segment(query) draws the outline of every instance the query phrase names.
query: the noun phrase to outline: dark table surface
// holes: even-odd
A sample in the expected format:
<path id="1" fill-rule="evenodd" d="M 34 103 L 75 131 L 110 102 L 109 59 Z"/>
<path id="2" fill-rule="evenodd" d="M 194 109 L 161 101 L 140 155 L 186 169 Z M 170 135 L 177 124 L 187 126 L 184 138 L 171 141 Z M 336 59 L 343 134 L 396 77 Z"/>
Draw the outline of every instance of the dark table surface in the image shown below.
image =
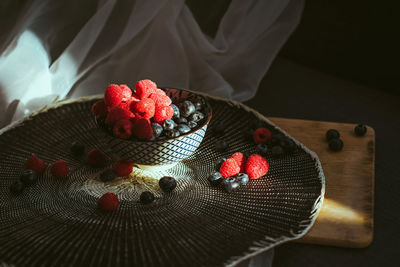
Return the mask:
<path id="1" fill-rule="evenodd" d="M 313 120 L 367 124 L 375 129 L 376 137 L 375 192 L 374 229 L 374 240 L 369 247 L 361 249 L 342 248 L 338 247 L 296 243 L 292 242 L 284 244 L 276 248 L 273 263 L 273 267 L 289 266 L 400 266 L 400 260 L 397 256 L 399 245 L 400 232 L 397 228 L 400 222 L 400 96 L 392 95 L 388 93 L 372 89 L 307 68 L 282 58 L 278 58 L 272 65 L 270 70 L 261 83 L 256 97 L 244 103 L 268 117 L 280 117 Z"/>

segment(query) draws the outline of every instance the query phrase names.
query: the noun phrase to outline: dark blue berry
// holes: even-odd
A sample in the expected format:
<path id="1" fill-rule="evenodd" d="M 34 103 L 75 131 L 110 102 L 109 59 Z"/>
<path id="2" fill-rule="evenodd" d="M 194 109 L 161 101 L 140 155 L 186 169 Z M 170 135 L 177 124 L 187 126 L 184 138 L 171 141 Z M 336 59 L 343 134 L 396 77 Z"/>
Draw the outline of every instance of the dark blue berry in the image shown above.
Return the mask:
<path id="1" fill-rule="evenodd" d="M 216 171 L 216 172 L 211 173 L 208 178 L 207 178 L 211 185 L 215 186 L 220 184 L 222 182 L 223 178 L 220 172 Z"/>
<path id="2" fill-rule="evenodd" d="M 181 134 L 185 134 L 191 131 L 191 128 L 185 124 L 179 124 L 177 128 L 177 129 Z"/>
<path id="3" fill-rule="evenodd" d="M 76 141 L 72 143 L 70 149 L 73 155 L 77 157 L 79 157 L 83 155 L 85 151 L 85 146 L 81 143 L 77 141 Z"/>
<path id="4" fill-rule="evenodd" d="M 256 148 L 259 153 L 263 155 L 264 155 L 268 152 L 268 148 L 267 144 L 258 144 Z"/>
<path id="5" fill-rule="evenodd" d="M 335 139 L 336 137 L 336 139 L 340 137 L 340 133 L 337 130 L 333 129 L 329 129 L 326 133 L 326 140 L 329 141 L 332 139 Z"/>
<path id="6" fill-rule="evenodd" d="M 212 128 L 213 129 L 213 133 L 217 136 L 219 136 L 223 135 L 226 127 L 224 124 L 225 123 L 220 122 L 215 124 L 214 124 Z"/>
<path id="7" fill-rule="evenodd" d="M 238 174 L 237 174 L 235 178 L 237 179 L 240 184 L 241 185 L 245 185 L 249 182 L 249 178 L 247 174 L 245 173 L 240 173 Z"/>
<path id="8" fill-rule="evenodd" d="M 174 113 L 172 118 L 175 119 L 179 118 L 180 116 L 180 111 L 178 107 L 174 104 L 169 105 L 173 108 Z"/>
<path id="9" fill-rule="evenodd" d="M 215 143 L 215 147 L 217 151 L 222 152 L 226 151 L 229 146 L 227 142 L 227 141 L 220 139 L 222 140 L 217 140 Z"/>
<path id="10" fill-rule="evenodd" d="M 162 124 L 163 129 L 167 131 L 170 130 L 174 129 L 176 127 L 176 123 L 171 119 L 166 119 Z"/>
<path id="11" fill-rule="evenodd" d="M 227 158 L 222 157 L 218 159 L 215 166 L 215 170 L 219 171 L 224 161 L 225 163 L 226 159 Z"/>
<path id="12" fill-rule="evenodd" d="M 169 130 L 165 131 L 165 134 L 167 138 L 175 138 L 180 136 L 180 134 L 179 130 L 175 129 L 171 129 L 173 130 Z"/>
<path id="13" fill-rule="evenodd" d="M 116 176 L 113 170 L 112 169 L 108 169 L 104 171 L 100 174 L 100 180 L 104 182 L 108 182 L 113 180 L 117 177 Z"/>
<path id="14" fill-rule="evenodd" d="M 197 127 L 198 126 L 197 122 L 193 121 L 190 121 L 186 124 L 192 129 L 193 129 Z"/>
<path id="15" fill-rule="evenodd" d="M 329 146 L 330 150 L 334 151 L 338 151 L 342 150 L 342 149 L 344 145 L 343 146 L 343 141 L 339 138 L 334 138 L 329 141 Z"/>
<path id="16" fill-rule="evenodd" d="M 172 177 L 168 176 L 163 176 L 159 181 L 159 185 L 162 190 L 166 193 L 170 192 L 176 188 L 177 184 L 176 180 Z"/>
<path id="17" fill-rule="evenodd" d="M 361 124 L 360 124 L 356 126 L 355 126 L 354 130 L 356 135 L 359 136 L 364 136 L 366 134 L 367 130 L 366 126 Z"/>
<path id="18" fill-rule="evenodd" d="M 271 150 L 272 155 L 276 157 L 282 156 L 284 154 L 284 150 L 281 146 L 277 145 L 275 146 L 273 146 Z"/>
<path id="19" fill-rule="evenodd" d="M 229 177 L 225 179 L 223 183 L 224 184 L 224 188 L 226 192 L 230 193 L 237 190 L 240 186 L 240 184 L 236 179 L 232 177 Z"/>
<path id="20" fill-rule="evenodd" d="M 20 181 L 26 186 L 30 186 L 36 184 L 38 180 L 38 175 L 32 170 L 26 169 L 20 177 Z"/>
<path id="21" fill-rule="evenodd" d="M 184 117 L 188 117 L 193 113 L 194 113 L 196 109 L 192 102 L 188 100 L 185 100 L 182 104 L 181 102 L 180 109 L 181 115 Z"/>
<path id="22" fill-rule="evenodd" d="M 149 204 L 153 202 L 155 198 L 153 193 L 152 193 L 148 191 L 145 191 L 141 193 L 140 198 L 140 202 L 143 204 Z"/>
<path id="23" fill-rule="evenodd" d="M 277 134 L 273 134 L 269 141 L 269 144 L 272 146 L 276 145 L 280 145 L 281 141 L 285 140 L 286 138 L 283 134 L 279 133 L 275 133 Z"/>
<path id="24" fill-rule="evenodd" d="M 195 107 L 195 110 L 201 110 L 203 106 L 203 104 L 201 100 L 199 99 L 193 99 L 192 102 Z"/>
<path id="25" fill-rule="evenodd" d="M 152 121 L 151 126 L 153 131 L 153 135 L 156 137 L 158 137 L 162 134 L 163 130 L 163 128 L 159 123 L 153 122 Z"/>
<path id="26" fill-rule="evenodd" d="M 23 183 L 19 181 L 15 181 L 10 187 L 10 189 L 9 187 L 11 193 L 15 195 L 19 195 L 23 193 L 25 187 Z"/>
<path id="27" fill-rule="evenodd" d="M 190 121 L 198 122 L 203 119 L 204 119 L 205 115 L 204 117 L 204 114 L 199 111 L 196 111 L 190 115 L 189 118 Z"/>
<path id="28" fill-rule="evenodd" d="M 286 138 L 285 140 L 281 141 L 281 144 L 283 148 L 286 153 L 290 153 L 294 151 L 296 149 L 296 145 L 293 140 L 289 139 L 291 138 Z"/>
<path id="29" fill-rule="evenodd" d="M 188 122 L 188 120 L 184 117 L 178 117 L 180 118 L 176 118 L 175 121 L 178 125 L 181 124 L 187 124 Z"/>

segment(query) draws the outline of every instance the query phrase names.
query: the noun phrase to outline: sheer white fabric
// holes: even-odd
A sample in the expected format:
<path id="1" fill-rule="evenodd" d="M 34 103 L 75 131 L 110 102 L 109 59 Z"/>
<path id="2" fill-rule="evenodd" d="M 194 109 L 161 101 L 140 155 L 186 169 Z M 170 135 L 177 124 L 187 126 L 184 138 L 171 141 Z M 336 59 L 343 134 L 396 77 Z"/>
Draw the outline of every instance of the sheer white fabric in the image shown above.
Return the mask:
<path id="1" fill-rule="evenodd" d="M 10 19 L 0 31 L 0 128 L 40 107 L 67 96 L 74 97 L 102 93 L 109 83 L 126 83 L 133 86 L 137 80 L 148 78 L 156 81 L 158 85 L 197 90 L 211 94 L 243 101 L 253 97 L 260 82 L 280 48 L 297 25 L 302 11 L 303 1 L 295 0 L 253 0 L 247 1 L 233 0 L 221 21 L 215 38 L 210 38 L 203 33 L 183 0 L 159 0 L 155 1 L 143 0 L 131 1 L 103 0 L 69 1 L 34 0 L 28 1 L 21 7 L 16 6 L 14 0 L 4 0 L 0 6 L 3 17 L 7 15 Z"/>

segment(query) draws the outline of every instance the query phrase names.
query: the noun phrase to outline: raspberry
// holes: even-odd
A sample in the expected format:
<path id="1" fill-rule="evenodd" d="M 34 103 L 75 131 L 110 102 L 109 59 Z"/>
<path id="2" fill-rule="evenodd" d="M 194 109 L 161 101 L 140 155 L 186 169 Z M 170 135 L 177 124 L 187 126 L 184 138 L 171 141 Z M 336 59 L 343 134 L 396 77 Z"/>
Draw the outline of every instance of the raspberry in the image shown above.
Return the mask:
<path id="1" fill-rule="evenodd" d="M 154 116 L 155 108 L 155 104 L 153 100 L 149 98 L 145 98 L 143 99 L 131 106 L 132 109 L 131 110 L 135 115 L 135 117 L 139 117 L 149 119 L 153 117 Z"/>
<path id="2" fill-rule="evenodd" d="M 116 122 L 113 128 L 113 133 L 115 137 L 118 137 L 122 139 L 128 139 L 131 137 L 132 133 L 132 125 L 131 121 L 124 119 Z"/>
<path id="3" fill-rule="evenodd" d="M 223 177 L 228 177 L 233 176 L 239 173 L 240 171 L 240 167 L 235 159 L 231 158 L 230 158 L 223 162 L 219 171 Z"/>
<path id="4" fill-rule="evenodd" d="M 111 108 L 117 106 L 125 99 L 126 99 L 124 94 L 120 87 L 121 86 L 119 86 L 115 84 L 112 84 L 107 87 L 107 88 L 104 95 L 104 100 L 106 105 Z"/>
<path id="5" fill-rule="evenodd" d="M 120 85 L 122 96 L 123 94 L 123 97 L 122 101 L 126 101 L 130 99 L 132 95 L 132 91 L 127 85 L 123 84 Z"/>
<path id="6" fill-rule="evenodd" d="M 29 169 L 32 170 L 38 174 L 42 174 L 46 170 L 47 166 L 45 162 L 37 157 L 37 156 L 32 154 L 28 159 L 26 162 L 25 169 Z"/>
<path id="7" fill-rule="evenodd" d="M 125 110 L 130 111 L 130 108 L 133 102 L 131 97 L 130 99 L 126 100 L 127 101 L 123 101 L 117 106 Z"/>
<path id="8" fill-rule="evenodd" d="M 269 168 L 269 164 L 267 160 L 263 157 L 257 154 L 253 154 L 248 157 L 245 168 L 245 173 L 252 179 L 257 179 L 267 174 Z"/>
<path id="9" fill-rule="evenodd" d="M 159 88 L 158 87 L 155 91 L 156 94 L 165 95 L 166 95 L 165 91 Z"/>
<path id="10" fill-rule="evenodd" d="M 172 102 L 170 98 L 166 95 L 161 94 L 157 93 L 153 93 L 148 97 L 154 101 L 156 107 L 159 106 L 169 106 Z"/>
<path id="11" fill-rule="evenodd" d="M 243 173 L 245 169 L 246 158 L 245 158 L 244 154 L 240 152 L 237 152 L 233 154 L 230 158 L 231 158 L 235 159 L 238 164 L 238 165 L 240 168 L 240 172 Z"/>
<path id="12" fill-rule="evenodd" d="M 134 118 L 134 114 L 128 110 L 126 110 L 122 108 L 117 106 L 118 107 L 113 107 L 108 114 L 105 121 L 106 124 L 109 125 L 113 126 L 117 121 L 124 119 L 129 120 L 130 118 Z"/>
<path id="13" fill-rule="evenodd" d="M 102 167 L 106 165 L 107 161 L 106 157 L 104 153 L 98 149 L 93 149 L 89 151 L 87 157 L 87 162 L 90 166 L 97 167 Z"/>
<path id="14" fill-rule="evenodd" d="M 150 80 L 141 80 L 136 83 L 136 91 L 137 97 L 138 95 L 140 99 L 146 98 L 151 94 L 156 91 L 157 87 L 157 85 L 153 82 Z"/>
<path id="15" fill-rule="evenodd" d="M 260 144 L 260 143 L 264 144 L 268 142 L 268 141 L 271 137 L 271 132 L 266 128 L 259 128 L 255 130 L 253 134 L 253 139 L 256 144 Z"/>
<path id="16" fill-rule="evenodd" d="M 130 162 L 126 160 L 119 160 L 114 163 L 113 168 L 114 171 L 117 176 L 127 176 L 132 172 L 133 168 L 133 163 Z"/>
<path id="17" fill-rule="evenodd" d="M 141 100 L 140 99 L 138 95 L 134 93 L 132 93 L 131 101 L 133 102 L 137 102 Z"/>
<path id="18" fill-rule="evenodd" d="M 156 107 L 155 112 L 153 119 L 153 121 L 160 124 L 166 120 L 167 119 L 171 119 L 174 113 L 174 111 L 172 107 L 168 106 L 158 106 L 160 107 Z"/>
<path id="19" fill-rule="evenodd" d="M 113 211 L 117 209 L 119 202 L 118 197 L 113 193 L 107 192 L 109 193 L 106 193 L 101 197 L 97 200 L 98 208 L 104 211 Z"/>
<path id="20" fill-rule="evenodd" d="M 140 139 L 147 140 L 151 139 L 153 135 L 153 132 L 150 121 L 148 119 L 142 118 L 138 118 L 133 121 L 132 132 L 136 137 Z"/>
<path id="21" fill-rule="evenodd" d="M 67 165 L 67 162 L 63 160 L 58 160 L 51 165 L 50 170 L 51 174 L 57 178 L 61 178 L 67 176 L 69 172 L 69 169 Z"/>
<path id="22" fill-rule="evenodd" d="M 92 105 L 91 110 L 93 114 L 97 117 L 102 118 L 100 117 L 105 117 L 107 115 L 108 111 L 105 103 L 104 100 L 99 100 Z"/>

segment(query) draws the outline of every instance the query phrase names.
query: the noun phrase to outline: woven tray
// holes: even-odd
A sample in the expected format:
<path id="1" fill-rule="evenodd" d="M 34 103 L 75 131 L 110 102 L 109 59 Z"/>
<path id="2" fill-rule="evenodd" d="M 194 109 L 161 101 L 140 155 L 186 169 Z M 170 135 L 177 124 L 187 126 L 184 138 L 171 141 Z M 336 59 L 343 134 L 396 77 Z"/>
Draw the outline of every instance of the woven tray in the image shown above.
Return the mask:
<path id="1" fill-rule="evenodd" d="M 105 184 L 97 178 L 103 169 L 94 169 L 85 165 L 83 161 L 72 156 L 68 148 L 73 141 L 83 142 L 88 149 L 96 147 L 106 152 L 111 166 L 115 157 L 102 140 L 103 134 L 96 126 L 90 111 L 91 105 L 99 96 L 61 102 L 41 110 L 25 119 L 6 128 L 0 134 L 0 263 L 21 266 L 43 265 L 48 266 L 205 266 L 233 265 L 281 243 L 302 237 L 308 231 L 318 215 L 324 195 L 324 176 L 317 156 L 295 140 L 298 148 L 293 154 L 279 158 L 267 157 L 270 163 L 270 170 L 266 176 L 250 182 L 236 192 L 229 194 L 208 184 L 206 178 L 213 169 L 215 161 L 222 156 L 228 156 L 237 151 L 255 153 L 257 148 L 242 135 L 253 122 L 259 120 L 275 131 L 282 131 L 255 111 L 237 102 L 207 96 L 213 109 L 213 117 L 200 148 L 190 158 L 163 172 L 148 173 L 136 169 L 132 177 Z M 12 196 L 8 188 L 21 174 L 26 160 L 32 152 L 48 163 L 64 158 L 72 170 L 67 179 L 54 179 L 47 170 L 39 179 L 38 184 L 28 188 L 21 196 Z M 117 193 L 121 201 L 117 211 L 110 213 L 98 211 L 96 201 L 102 194 L 109 191 Z M 177 178 L 178 185 L 172 194 L 162 194 L 154 184 L 152 177 L 170 175 Z M 213 127 L 222 120 L 227 126 L 224 137 L 230 144 L 229 152 L 216 152 L 214 144 L 218 138 L 213 133 Z M 142 205 L 137 201 L 142 190 L 151 190 L 156 194 L 157 200 L 149 205 Z"/>

